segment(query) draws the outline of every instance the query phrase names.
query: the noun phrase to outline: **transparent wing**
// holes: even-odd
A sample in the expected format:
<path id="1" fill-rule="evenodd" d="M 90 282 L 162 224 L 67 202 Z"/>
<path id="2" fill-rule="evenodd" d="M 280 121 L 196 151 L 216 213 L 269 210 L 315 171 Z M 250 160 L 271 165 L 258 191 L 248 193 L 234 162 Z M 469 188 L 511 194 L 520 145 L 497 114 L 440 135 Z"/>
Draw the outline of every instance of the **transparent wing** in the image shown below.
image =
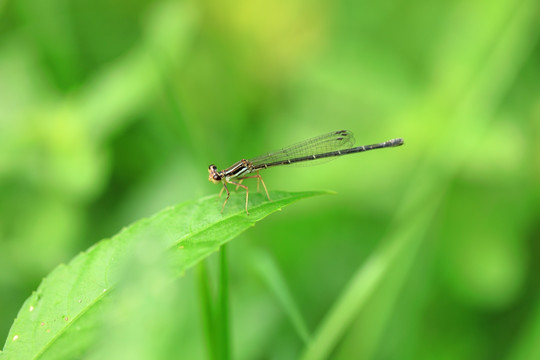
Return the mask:
<path id="1" fill-rule="evenodd" d="M 309 139 L 290 146 L 277 151 L 268 153 L 248 160 L 252 165 L 256 167 L 260 165 L 278 162 L 308 156 L 322 154 L 345 149 L 353 147 L 355 141 L 352 133 L 346 130 L 340 130 Z M 332 159 L 324 159 L 328 161 Z M 316 162 L 319 163 L 320 159 Z M 311 161 L 307 163 L 312 163 Z"/>

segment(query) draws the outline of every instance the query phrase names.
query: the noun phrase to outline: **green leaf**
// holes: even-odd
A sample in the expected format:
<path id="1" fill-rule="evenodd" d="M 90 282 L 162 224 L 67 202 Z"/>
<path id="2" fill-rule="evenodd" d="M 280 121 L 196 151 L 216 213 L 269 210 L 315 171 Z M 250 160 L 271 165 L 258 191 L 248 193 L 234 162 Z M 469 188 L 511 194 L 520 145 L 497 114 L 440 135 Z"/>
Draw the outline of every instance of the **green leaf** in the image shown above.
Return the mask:
<path id="1" fill-rule="evenodd" d="M 232 196 L 223 213 L 220 212 L 223 199 L 213 196 L 180 204 L 166 209 L 149 218 L 141 220 L 124 229 L 112 238 L 101 241 L 76 257 L 68 265 L 60 265 L 44 279 L 37 290 L 26 300 L 13 324 L 0 357 L 18 359 L 56 359 L 81 357 L 95 341 L 101 318 L 100 311 L 106 302 L 114 302 L 114 297 L 110 295 L 121 284 L 121 280 L 136 267 L 167 264 L 171 279 L 182 274 L 257 222 L 272 213 L 300 199 L 325 193 L 321 192 L 303 192 L 297 193 L 271 192 L 272 202 L 268 202 L 262 194 L 253 194 L 250 198 L 249 216 L 245 213 L 243 196 Z"/>

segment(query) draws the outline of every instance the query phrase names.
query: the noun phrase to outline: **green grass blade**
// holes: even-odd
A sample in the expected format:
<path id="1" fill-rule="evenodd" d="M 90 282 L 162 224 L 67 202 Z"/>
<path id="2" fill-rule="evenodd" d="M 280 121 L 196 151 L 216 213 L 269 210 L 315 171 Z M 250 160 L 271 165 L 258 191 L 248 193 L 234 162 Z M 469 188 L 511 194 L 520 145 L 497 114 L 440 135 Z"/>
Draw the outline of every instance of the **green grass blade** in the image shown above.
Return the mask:
<path id="1" fill-rule="evenodd" d="M 199 295 L 201 302 L 201 315 L 203 322 L 203 330 L 208 359 L 215 360 L 218 358 L 216 354 L 217 348 L 214 322 L 215 314 L 210 286 L 210 280 L 207 265 L 205 261 L 202 261 L 197 268 Z"/>
<path id="2" fill-rule="evenodd" d="M 369 261 L 360 267 L 320 325 L 315 333 L 311 342 L 306 348 L 301 359 L 308 360 L 325 359 L 329 357 L 357 317 L 359 313 L 368 309 L 367 305 L 381 286 L 387 279 L 391 270 L 396 268 L 396 264 L 400 271 L 399 280 L 406 274 L 420 247 L 422 238 L 419 234 L 427 229 L 432 218 L 433 207 L 426 205 L 424 209 L 418 209 L 417 216 L 414 220 L 403 223 L 399 231 L 390 234 L 374 255 L 370 257 Z M 433 206 L 438 203 L 435 199 Z"/>
<path id="3" fill-rule="evenodd" d="M 531 314 L 519 331 L 519 336 L 516 337 L 516 341 L 512 350 L 505 358 L 509 360 L 519 360 L 536 359 L 540 358 L 540 348 L 538 345 L 538 339 L 540 339 L 540 296 L 537 296 L 536 300 L 534 303 L 535 308 L 531 310 Z"/>
<path id="4" fill-rule="evenodd" d="M 267 286 L 272 292 L 282 307 L 289 318 L 295 330 L 306 345 L 310 342 L 311 336 L 305 321 L 298 306 L 297 306 L 284 278 L 275 262 L 269 254 L 261 250 L 253 252 L 252 261 L 253 265 Z"/>
<path id="5" fill-rule="evenodd" d="M 226 360 L 230 359 L 230 338 L 229 333 L 230 329 L 229 322 L 229 296 L 228 275 L 227 256 L 226 245 L 222 245 L 220 253 L 219 270 L 219 286 L 218 311 L 219 341 L 220 360 Z"/>
<path id="6" fill-rule="evenodd" d="M 220 213 L 222 199 L 212 196 L 180 204 L 166 209 L 149 218 L 141 220 L 125 228 L 112 238 L 101 241 L 76 257 L 68 265 L 60 265 L 45 278 L 37 289 L 22 306 L 11 328 L 1 356 L 6 359 L 56 359 L 82 357 L 95 341 L 100 329 L 101 309 L 106 299 L 108 303 L 114 302 L 113 294 L 127 272 L 133 272 L 133 259 L 144 265 L 167 264 L 171 280 L 182 274 L 238 235 L 268 215 L 297 200 L 324 193 L 320 192 L 304 192 L 296 193 L 274 192 L 270 195 L 274 201 L 268 202 L 261 193 L 250 196 L 250 216 L 246 215 L 243 205 L 244 198 L 240 196 L 232 197 L 224 212 Z"/>

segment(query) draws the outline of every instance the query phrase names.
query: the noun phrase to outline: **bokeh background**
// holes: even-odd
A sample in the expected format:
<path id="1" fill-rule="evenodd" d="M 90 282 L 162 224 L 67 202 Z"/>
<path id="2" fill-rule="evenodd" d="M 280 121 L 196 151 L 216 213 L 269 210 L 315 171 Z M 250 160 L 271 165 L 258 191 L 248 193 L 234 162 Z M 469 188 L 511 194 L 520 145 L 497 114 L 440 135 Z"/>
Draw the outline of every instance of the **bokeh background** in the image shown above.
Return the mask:
<path id="1" fill-rule="evenodd" d="M 310 329 L 314 332 L 347 286 L 371 262 L 384 264 L 379 280 L 332 353 L 332 358 L 413 359 L 540 359 L 540 186 L 540 5 L 534 0 L 478 0 L 468 1 L 384 0 L 379 2 L 350 0 L 113 1 L 5 0 L 0 5 L 0 337 L 4 340 L 21 304 L 54 267 L 130 223 L 172 204 L 219 192 L 220 188 L 207 181 L 207 166 L 212 162 L 222 169 L 236 161 L 334 130 L 352 130 L 359 144 L 369 144 L 403 136 L 406 146 L 347 157 L 319 166 L 274 169 L 263 174 L 269 190 L 334 190 L 338 194 L 305 200 L 271 216 L 230 244 L 232 349 L 235 359 L 292 359 L 302 355 L 304 344 L 263 279 L 264 268 L 255 259 L 271 258 L 283 276 Z M 103 340 L 109 355 L 144 345 L 154 358 L 203 358 L 207 355 L 200 324 L 200 303 L 192 273 L 170 286 L 167 320 L 175 325 L 175 335 L 153 332 L 141 343 L 132 337 L 110 336 Z"/>

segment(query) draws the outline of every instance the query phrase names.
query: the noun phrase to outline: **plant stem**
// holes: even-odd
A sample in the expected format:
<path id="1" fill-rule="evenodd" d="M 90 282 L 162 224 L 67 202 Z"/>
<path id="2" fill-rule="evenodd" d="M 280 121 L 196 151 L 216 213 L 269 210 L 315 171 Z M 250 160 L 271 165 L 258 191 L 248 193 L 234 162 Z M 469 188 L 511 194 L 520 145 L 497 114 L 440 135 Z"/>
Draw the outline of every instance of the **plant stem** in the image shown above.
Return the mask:
<path id="1" fill-rule="evenodd" d="M 217 342 L 215 324 L 215 316 L 212 305 L 212 297 L 210 291 L 210 282 L 207 265 L 205 261 L 202 261 L 198 267 L 198 278 L 199 292 L 201 300 L 201 314 L 203 322 L 203 328 L 206 345 L 208 353 L 208 358 L 212 360 L 218 360 L 217 352 Z"/>
<path id="2" fill-rule="evenodd" d="M 218 308 L 219 318 L 218 322 L 219 326 L 220 358 L 224 360 L 230 360 L 229 317 L 228 271 L 226 249 L 226 244 L 221 247 L 220 255 L 219 272 L 220 272 Z"/>

